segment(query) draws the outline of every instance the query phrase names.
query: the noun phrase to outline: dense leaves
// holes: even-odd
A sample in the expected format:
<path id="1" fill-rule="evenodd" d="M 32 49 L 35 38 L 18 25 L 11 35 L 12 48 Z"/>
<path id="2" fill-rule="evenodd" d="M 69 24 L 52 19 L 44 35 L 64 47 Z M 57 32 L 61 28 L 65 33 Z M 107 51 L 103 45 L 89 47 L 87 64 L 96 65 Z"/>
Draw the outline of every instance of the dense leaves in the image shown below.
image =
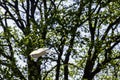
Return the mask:
<path id="1" fill-rule="evenodd" d="M 112 0 L 82 0 L 1 0 L 0 3 L 0 68 L 0 79 L 19 80 L 64 80 L 74 80 L 85 79 L 89 80 L 96 79 L 107 79 L 118 80 L 120 77 L 119 67 L 120 63 L 120 29 L 119 25 L 120 21 L 120 9 L 119 0 L 114 1 Z M 30 52 L 36 49 L 41 48 L 45 48 L 43 47 L 47 47 L 51 49 L 49 53 L 43 56 L 36 60 L 35 60 L 29 56 Z"/>

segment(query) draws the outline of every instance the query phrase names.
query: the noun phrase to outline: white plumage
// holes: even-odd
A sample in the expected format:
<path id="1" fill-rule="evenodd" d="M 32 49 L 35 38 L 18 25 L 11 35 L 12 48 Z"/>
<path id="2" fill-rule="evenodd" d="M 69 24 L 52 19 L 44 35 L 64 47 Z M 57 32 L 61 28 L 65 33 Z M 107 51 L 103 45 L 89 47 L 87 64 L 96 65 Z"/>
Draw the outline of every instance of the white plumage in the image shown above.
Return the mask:
<path id="1" fill-rule="evenodd" d="M 49 49 L 47 48 L 42 48 L 38 49 L 34 51 L 33 50 L 30 54 L 30 56 L 34 58 L 38 58 L 43 55 L 47 53 Z"/>

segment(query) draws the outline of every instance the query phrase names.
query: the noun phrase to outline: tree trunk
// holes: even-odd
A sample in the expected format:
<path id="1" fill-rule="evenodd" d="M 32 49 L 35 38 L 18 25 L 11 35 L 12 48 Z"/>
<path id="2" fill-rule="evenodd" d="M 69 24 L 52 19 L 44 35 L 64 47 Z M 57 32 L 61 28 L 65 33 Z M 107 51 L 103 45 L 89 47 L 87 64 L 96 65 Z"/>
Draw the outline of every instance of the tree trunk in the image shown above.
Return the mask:
<path id="1" fill-rule="evenodd" d="M 39 65 L 36 61 L 35 63 L 33 60 L 32 61 L 30 57 L 28 57 L 28 62 L 27 60 L 28 66 L 28 80 L 41 80 L 40 67 L 40 62 Z"/>
<path id="2" fill-rule="evenodd" d="M 87 79 L 88 80 L 92 80 L 94 76 L 92 74 L 93 67 L 94 65 L 94 61 L 91 60 L 90 57 L 88 57 L 84 71 L 83 77 L 82 80 Z"/>
<path id="3" fill-rule="evenodd" d="M 60 62 L 62 54 L 61 52 L 58 56 L 57 64 L 56 73 L 56 80 L 59 80 L 60 68 Z"/>

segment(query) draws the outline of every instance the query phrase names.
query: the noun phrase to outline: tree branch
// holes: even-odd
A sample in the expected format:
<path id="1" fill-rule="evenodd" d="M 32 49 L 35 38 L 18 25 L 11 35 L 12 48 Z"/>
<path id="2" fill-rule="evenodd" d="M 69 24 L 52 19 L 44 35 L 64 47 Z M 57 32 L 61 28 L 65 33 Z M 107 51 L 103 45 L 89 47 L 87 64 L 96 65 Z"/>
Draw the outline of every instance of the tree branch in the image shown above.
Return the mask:
<path id="1" fill-rule="evenodd" d="M 112 27 L 116 24 L 120 23 L 120 17 L 116 19 L 113 23 L 109 24 L 109 25 L 105 32 L 104 33 L 104 34 L 101 39 L 101 40 L 105 40 L 105 39 L 107 35 L 110 30 L 111 28 L 112 30 Z"/>

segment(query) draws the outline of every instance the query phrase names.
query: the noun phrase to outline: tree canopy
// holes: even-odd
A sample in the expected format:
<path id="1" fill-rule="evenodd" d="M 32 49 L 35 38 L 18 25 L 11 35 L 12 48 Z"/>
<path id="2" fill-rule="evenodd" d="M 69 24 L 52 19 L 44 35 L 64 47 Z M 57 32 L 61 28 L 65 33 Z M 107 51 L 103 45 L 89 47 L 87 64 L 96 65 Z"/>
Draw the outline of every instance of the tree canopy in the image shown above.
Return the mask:
<path id="1" fill-rule="evenodd" d="M 81 80 L 86 80 L 99 79 L 97 80 L 106 79 L 119 80 L 120 76 L 120 36 L 120 0 L 1 0 L 0 3 L 0 79 L 9 80 Z M 39 58 L 35 61 L 29 54 L 34 50 L 39 48 L 49 48 L 52 50 L 48 53 Z"/>

